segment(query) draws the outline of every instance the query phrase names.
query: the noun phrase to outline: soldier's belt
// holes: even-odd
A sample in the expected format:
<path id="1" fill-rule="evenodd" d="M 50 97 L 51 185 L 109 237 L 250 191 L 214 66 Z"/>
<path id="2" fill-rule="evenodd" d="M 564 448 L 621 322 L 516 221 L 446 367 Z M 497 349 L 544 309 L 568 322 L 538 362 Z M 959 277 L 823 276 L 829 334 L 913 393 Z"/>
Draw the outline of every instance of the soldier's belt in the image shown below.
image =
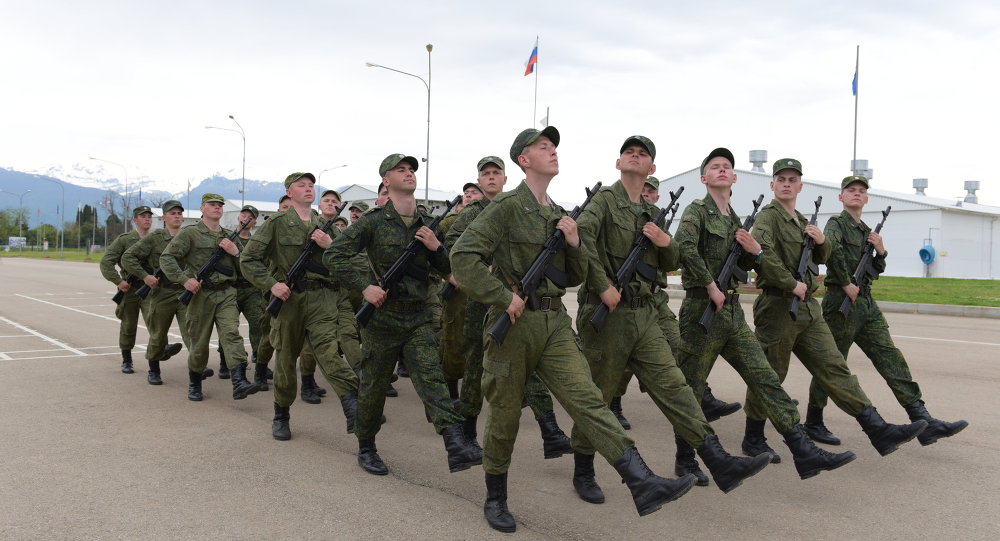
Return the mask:
<path id="1" fill-rule="evenodd" d="M 826 287 L 827 295 L 834 296 L 838 295 L 842 296 L 846 296 L 846 294 L 840 286 L 834 287 Z M 871 297 L 871 290 L 870 286 L 859 287 L 858 297 Z"/>
<path id="2" fill-rule="evenodd" d="M 627 301 L 623 299 L 617 306 L 617 308 L 639 309 L 645 307 L 649 302 L 649 297 L 632 297 Z M 599 296 L 592 293 L 588 293 L 585 303 L 594 305 L 603 303 Z"/>
<path id="3" fill-rule="evenodd" d="M 215 283 L 203 282 L 202 285 L 202 289 L 205 290 L 218 291 L 227 289 L 233 286 L 230 282 Z"/>
<path id="4" fill-rule="evenodd" d="M 336 283 L 319 280 L 301 280 L 298 285 L 300 286 L 302 290 L 307 291 L 324 289 L 328 289 L 336 291 L 340 289 L 339 283 Z"/>
<path id="5" fill-rule="evenodd" d="M 182 284 L 179 284 L 171 282 L 161 283 L 161 287 L 174 290 L 183 290 L 184 288 Z"/>
<path id="6" fill-rule="evenodd" d="M 397 312 L 410 313 L 420 312 L 426 309 L 427 306 L 425 302 L 421 301 L 388 301 L 382 304 L 381 308 Z"/>
<path id="7" fill-rule="evenodd" d="M 710 299 L 707 288 L 699 287 L 694 287 L 696 288 L 687 289 L 685 295 L 686 298 L 697 299 Z M 739 293 L 732 289 L 730 289 L 725 291 L 725 303 L 730 304 L 735 304 L 739 299 Z"/>
<path id="8" fill-rule="evenodd" d="M 253 287 L 251 283 L 249 281 L 245 280 L 239 280 L 234 283 L 234 287 L 238 289 L 244 289 L 248 288 Z"/>
<path id="9" fill-rule="evenodd" d="M 563 308 L 562 297 L 538 297 L 535 311 L 546 312 L 559 310 Z M 527 307 L 531 309 L 530 302 Z"/>
<path id="10" fill-rule="evenodd" d="M 796 296 L 792 292 L 788 292 L 775 288 L 764 288 L 762 291 L 765 295 L 790 299 Z M 807 292 L 805 298 L 806 302 L 812 298 L 812 292 Z"/>

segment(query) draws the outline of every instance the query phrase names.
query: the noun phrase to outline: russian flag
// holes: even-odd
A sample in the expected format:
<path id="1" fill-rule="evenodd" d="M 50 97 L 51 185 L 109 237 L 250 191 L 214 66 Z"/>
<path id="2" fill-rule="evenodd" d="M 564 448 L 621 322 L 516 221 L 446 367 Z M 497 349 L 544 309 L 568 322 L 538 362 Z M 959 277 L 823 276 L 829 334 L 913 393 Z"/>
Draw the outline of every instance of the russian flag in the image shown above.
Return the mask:
<path id="1" fill-rule="evenodd" d="M 527 62 L 525 71 L 523 75 L 527 76 L 534 72 L 535 66 L 538 61 L 538 41 L 536 38 L 536 43 Z"/>
<path id="2" fill-rule="evenodd" d="M 852 94 L 853 96 L 857 96 L 858 84 L 858 74 L 856 69 L 852 83 Z"/>

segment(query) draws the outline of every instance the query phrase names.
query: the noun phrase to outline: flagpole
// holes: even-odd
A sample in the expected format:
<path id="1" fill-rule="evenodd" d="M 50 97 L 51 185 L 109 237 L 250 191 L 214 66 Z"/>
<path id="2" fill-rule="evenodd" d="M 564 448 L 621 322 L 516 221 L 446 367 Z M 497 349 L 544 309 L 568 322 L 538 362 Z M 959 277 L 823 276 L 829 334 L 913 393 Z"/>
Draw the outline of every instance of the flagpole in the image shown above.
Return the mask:
<path id="1" fill-rule="evenodd" d="M 537 101 L 538 79 L 538 66 L 539 62 L 537 56 L 534 65 L 535 84 L 534 93 L 534 99 L 533 118 L 531 126 L 534 127 L 537 121 Z M 536 41 L 535 50 L 537 51 L 539 40 L 539 36 L 536 36 Z"/>
<path id="2" fill-rule="evenodd" d="M 859 83 L 859 54 L 860 46 L 857 44 L 856 55 L 856 67 L 854 89 L 855 104 L 854 125 L 854 140 L 852 162 L 852 169 L 855 169 L 857 141 L 857 128 L 858 106 L 858 97 L 860 84 Z M 855 170 L 851 172 L 856 175 L 859 171 Z"/>

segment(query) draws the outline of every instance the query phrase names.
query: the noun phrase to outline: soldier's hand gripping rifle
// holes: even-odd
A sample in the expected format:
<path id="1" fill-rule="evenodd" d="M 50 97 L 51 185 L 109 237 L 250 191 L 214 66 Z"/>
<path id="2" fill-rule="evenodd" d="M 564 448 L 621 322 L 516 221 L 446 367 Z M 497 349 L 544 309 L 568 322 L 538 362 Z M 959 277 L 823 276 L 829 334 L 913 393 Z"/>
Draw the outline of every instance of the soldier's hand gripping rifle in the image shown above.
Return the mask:
<path id="1" fill-rule="evenodd" d="M 130 273 L 123 279 L 129 284 L 134 287 L 141 282 L 136 275 Z M 124 298 L 126 292 L 119 289 L 115 294 L 112 299 L 115 304 L 120 304 Z M 140 261 L 140 263 L 145 270 L 150 273 L 153 271 L 147 266 L 147 262 L 145 259 Z M 145 298 L 145 295 L 140 298 Z"/>
<path id="2" fill-rule="evenodd" d="M 747 273 L 738 267 L 738 259 L 743 254 L 743 249 L 739 242 L 734 240 L 718 277 L 714 282 L 724 294 L 734 276 L 739 281 L 745 283 L 748 278 Z M 716 311 L 716 305 L 710 300 L 698 323 L 706 334 L 708 333 L 713 322 Z M 741 228 L 748 232 L 753 225 L 758 211 L 765 195 L 761 194 L 753 203 L 754 209 L 746 218 Z"/>
<path id="3" fill-rule="evenodd" d="M 143 285 L 136 290 L 136 295 L 142 299 L 146 299 L 152 288 L 143 282 Z M 157 267 L 154 272 L 147 268 L 147 271 L 151 274 L 153 274 L 155 278 L 160 279 L 169 280 L 166 276 L 161 267 Z"/>
<path id="4" fill-rule="evenodd" d="M 805 235 L 802 245 L 802 252 L 800 258 L 794 277 L 799 282 L 806 283 L 810 273 L 814 275 L 818 275 L 818 266 L 812 260 L 812 252 L 815 246 L 815 242 L 811 236 Z M 793 321 L 797 320 L 797 315 L 799 307 L 801 301 L 798 297 L 793 295 L 789 308 L 789 315 Z M 815 202 L 815 211 L 809 222 L 810 225 L 816 225 L 818 218 L 818 214 L 822 199 L 820 195 Z"/>
<path id="5" fill-rule="evenodd" d="M 543 279 L 547 277 L 558 286 L 565 287 L 565 283 L 568 279 L 564 273 L 551 265 L 552 258 L 562 249 L 565 242 L 565 235 L 561 230 L 557 229 L 545 242 L 539 254 L 518 283 L 514 294 L 527 301 L 529 309 L 537 309 L 537 302 L 535 294 Z M 488 333 L 498 344 L 502 344 L 512 324 L 509 313 L 503 312 L 495 323 L 489 328 Z M 587 197 L 583 203 L 572 210 L 569 217 L 576 221 L 602 185 L 599 181 L 592 189 L 586 189 Z"/>
<path id="6" fill-rule="evenodd" d="M 291 291 L 301 293 L 301 286 L 300 282 L 306 271 L 326 276 L 330 274 L 325 266 L 313 260 L 313 256 L 319 246 L 314 239 L 309 238 L 303 247 L 298 257 L 288 270 L 286 274 L 286 278 L 283 282 Z M 284 300 L 272 295 L 265 310 L 273 317 L 277 317 L 283 305 Z M 342 211 L 348 205 L 349 201 L 344 201 L 335 211 L 334 216 L 322 225 L 315 228 L 325 233 L 332 227 Z"/>
<path id="7" fill-rule="evenodd" d="M 873 280 L 877 278 L 879 274 L 872 264 L 875 248 L 871 242 L 868 242 L 865 247 L 864 253 L 858 265 L 851 278 L 851 283 L 861 288 L 870 285 Z M 850 312 L 852 303 L 850 297 L 846 295 L 838 310 L 846 317 Z M 879 234 L 891 210 L 891 205 L 882 212 L 883 218 L 877 225 L 873 232 Z"/>
<path id="8" fill-rule="evenodd" d="M 235 272 L 233 268 L 218 264 L 225 252 L 221 246 L 217 246 L 208 259 L 197 271 L 195 278 L 198 282 L 203 284 L 213 272 L 217 271 L 221 274 L 228 276 L 233 276 Z M 247 228 L 253 220 L 252 218 L 240 224 L 240 227 L 226 238 L 231 241 L 235 241 L 243 230 Z M 194 294 L 190 290 L 186 290 L 177 298 L 184 306 L 188 305 Z"/>
<path id="9" fill-rule="evenodd" d="M 616 273 L 613 282 L 614 287 L 622 294 L 622 301 L 629 301 L 631 297 L 629 284 L 637 273 L 648 282 L 653 282 L 656 278 L 656 270 L 642 260 L 652 243 L 653 242 L 640 231 L 635 239 L 632 250 Z M 674 218 L 679 207 L 678 200 L 685 187 L 681 186 L 676 192 L 670 192 L 671 200 L 665 208 L 661 209 L 652 222 L 661 229 L 668 230 Z M 600 333 L 611 310 L 602 301 L 595 309 L 588 321 L 596 331 Z M 669 220 L 664 224 L 668 211 L 671 215 Z"/>
<path id="10" fill-rule="evenodd" d="M 419 280 L 426 280 L 429 271 L 412 264 L 419 250 L 425 248 L 422 242 L 415 238 L 408 244 L 401 255 L 383 275 L 377 285 L 391 295 L 395 293 L 396 287 L 399 282 L 405 275 L 409 275 Z M 366 301 L 354 316 L 362 327 L 367 325 L 377 307 Z M 434 233 L 441 220 L 463 199 L 460 195 L 447 204 L 443 212 L 434 219 L 427 227 Z"/>

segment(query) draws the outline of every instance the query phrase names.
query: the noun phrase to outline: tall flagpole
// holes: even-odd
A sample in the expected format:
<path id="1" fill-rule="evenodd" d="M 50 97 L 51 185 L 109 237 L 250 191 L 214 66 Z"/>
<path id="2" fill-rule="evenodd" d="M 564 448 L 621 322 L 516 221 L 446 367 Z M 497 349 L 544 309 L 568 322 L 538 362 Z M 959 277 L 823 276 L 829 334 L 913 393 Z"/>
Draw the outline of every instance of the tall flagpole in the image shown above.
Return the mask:
<path id="1" fill-rule="evenodd" d="M 859 52 L 860 46 L 857 44 L 856 57 L 856 69 L 853 88 L 854 92 L 855 102 L 854 129 L 854 140 L 852 162 L 852 169 L 854 169 L 856 161 L 857 133 L 858 102 L 859 86 Z M 852 174 L 859 174 L 855 169 Z"/>
<path id="2" fill-rule="evenodd" d="M 533 119 L 531 125 L 533 128 L 537 121 L 537 101 L 538 79 L 538 65 L 539 63 L 537 53 L 536 54 L 536 59 L 534 65 L 535 84 L 534 93 L 534 98 Z M 535 49 L 537 52 L 539 40 L 539 36 L 536 36 L 536 42 Z"/>

